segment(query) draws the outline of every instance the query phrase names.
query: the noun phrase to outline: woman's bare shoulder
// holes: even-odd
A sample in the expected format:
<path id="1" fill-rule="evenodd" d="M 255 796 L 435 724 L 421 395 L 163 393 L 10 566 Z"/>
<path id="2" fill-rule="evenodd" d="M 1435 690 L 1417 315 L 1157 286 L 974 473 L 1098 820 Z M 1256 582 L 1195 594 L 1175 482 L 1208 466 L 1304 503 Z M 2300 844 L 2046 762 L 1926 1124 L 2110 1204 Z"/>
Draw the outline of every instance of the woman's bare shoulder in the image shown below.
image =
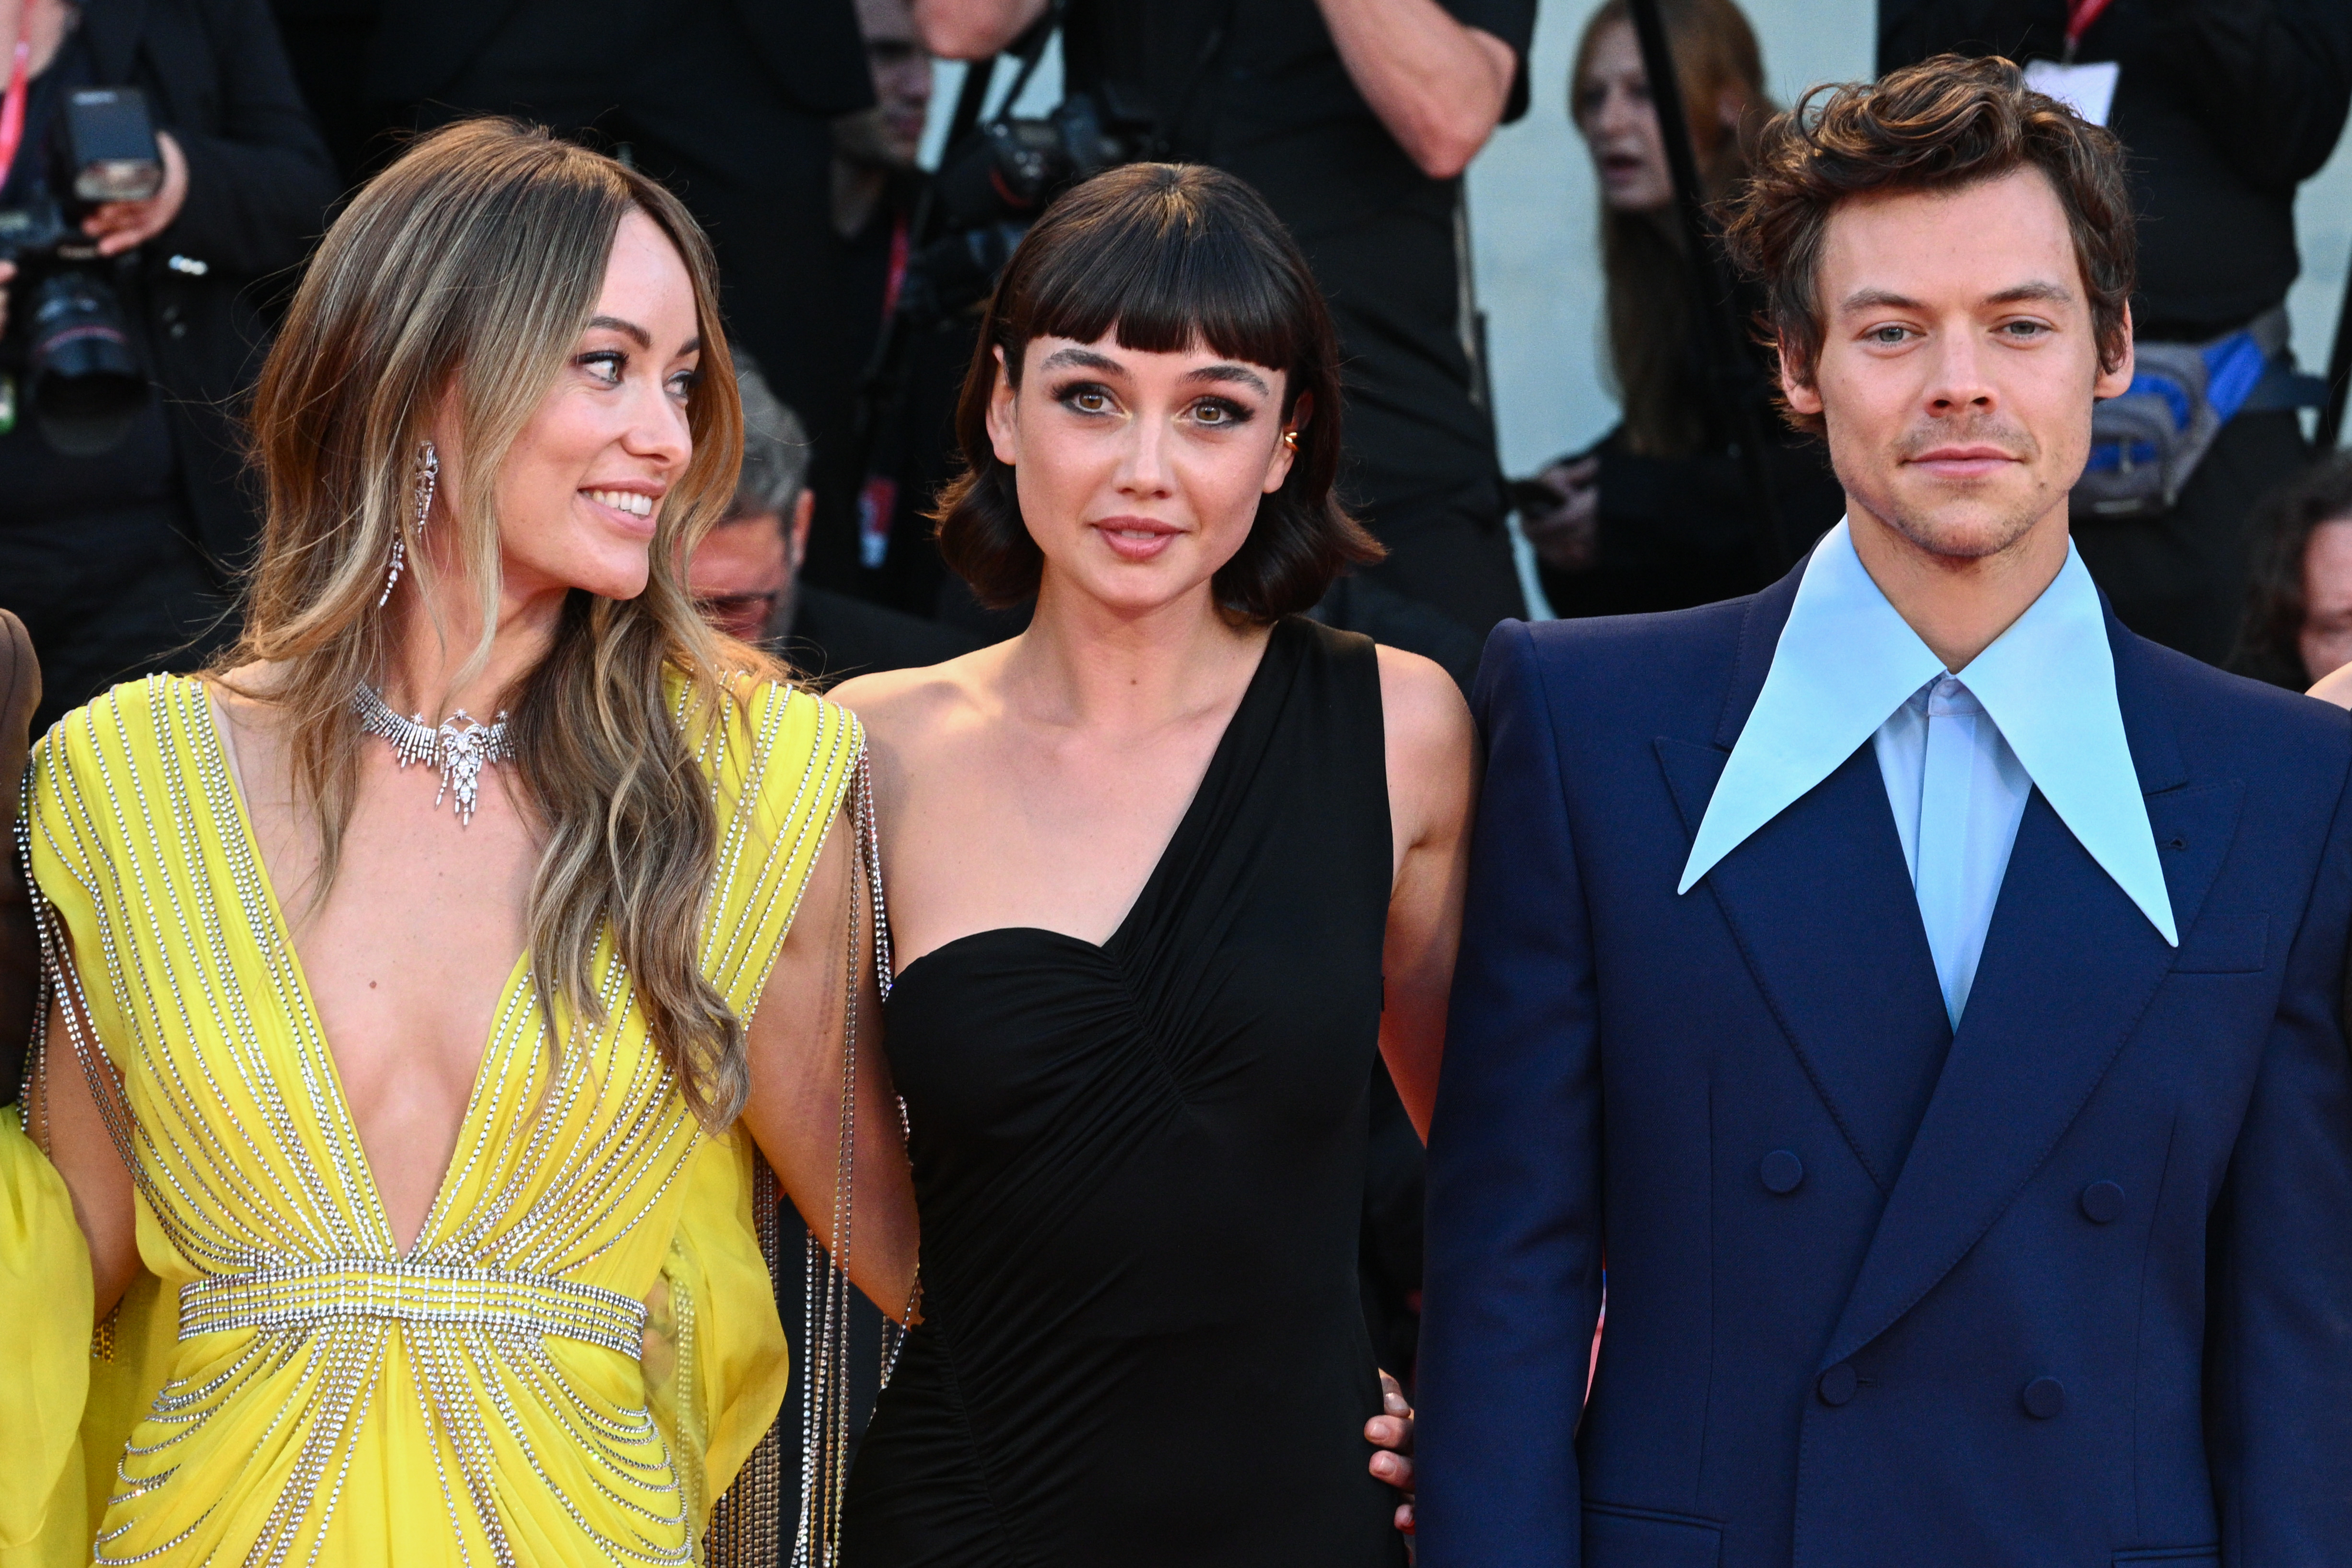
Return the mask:
<path id="1" fill-rule="evenodd" d="M 1476 777 L 1476 735 L 1469 709 L 1455 682 L 1443 668 L 1425 657 L 1384 646 L 1377 648 L 1391 810 L 1402 844 L 1453 841 L 1466 821 Z"/>
<path id="2" fill-rule="evenodd" d="M 984 648 L 934 665 L 880 672 L 855 677 L 831 688 L 826 696 L 855 712 L 877 747 L 897 752 L 919 747 L 923 738 L 982 706 L 1003 655 L 1000 647 Z"/>
<path id="3" fill-rule="evenodd" d="M 1453 678 L 1431 659 L 1382 644 L 1376 649 L 1384 722 L 1391 756 L 1402 760 L 1437 764 L 1466 758 L 1475 742 L 1475 728 L 1467 705 Z"/>

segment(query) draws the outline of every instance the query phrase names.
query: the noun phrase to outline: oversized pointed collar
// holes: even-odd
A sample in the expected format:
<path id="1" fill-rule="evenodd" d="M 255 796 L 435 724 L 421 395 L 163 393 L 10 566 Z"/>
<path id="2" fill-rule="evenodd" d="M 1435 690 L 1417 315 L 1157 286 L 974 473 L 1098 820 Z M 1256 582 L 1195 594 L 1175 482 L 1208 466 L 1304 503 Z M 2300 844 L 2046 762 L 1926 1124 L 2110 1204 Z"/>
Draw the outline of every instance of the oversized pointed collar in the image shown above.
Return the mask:
<path id="1" fill-rule="evenodd" d="M 1721 860 L 1846 761 L 1905 701 L 1945 671 L 1942 663 L 1896 612 L 1860 561 L 1843 519 L 1823 538 L 1808 562 L 1760 692 L 1711 796 L 1677 890 L 1685 893 Z M 1991 718 L 2029 777 L 2074 838 L 2172 946 L 2179 945 L 2173 912 L 2122 720 L 2103 605 L 2071 540 L 2065 564 L 2033 604 L 1958 675 Z"/>

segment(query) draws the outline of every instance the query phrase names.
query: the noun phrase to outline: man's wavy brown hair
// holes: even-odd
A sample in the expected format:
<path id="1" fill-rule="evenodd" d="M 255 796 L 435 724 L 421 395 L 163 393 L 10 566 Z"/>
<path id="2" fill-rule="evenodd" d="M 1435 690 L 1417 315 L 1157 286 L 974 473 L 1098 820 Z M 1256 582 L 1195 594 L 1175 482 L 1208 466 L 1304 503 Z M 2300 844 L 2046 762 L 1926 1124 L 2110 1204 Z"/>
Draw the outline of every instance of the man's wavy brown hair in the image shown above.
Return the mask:
<path id="1" fill-rule="evenodd" d="M 2129 345 L 2127 303 L 2135 283 L 2136 241 L 2120 143 L 2110 132 L 2085 120 L 2063 103 L 2027 87 L 2019 67 L 2005 58 L 1944 55 L 1889 73 L 1876 82 L 1815 88 L 1764 128 L 1752 155 L 1750 176 L 1725 205 L 1725 240 L 1731 259 L 1761 280 L 1767 294 L 1767 340 L 1776 343 L 1790 381 L 1809 386 L 1825 331 L 1816 283 L 1829 217 L 1841 203 L 1863 194 L 1954 191 L 2031 166 L 2048 179 L 2067 217 L 2105 371 L 2119 366 Z M 1799 414 L 1784 406 L 1784 414 L 1798 429 L 1822 434 L 1822 416 Z"/>

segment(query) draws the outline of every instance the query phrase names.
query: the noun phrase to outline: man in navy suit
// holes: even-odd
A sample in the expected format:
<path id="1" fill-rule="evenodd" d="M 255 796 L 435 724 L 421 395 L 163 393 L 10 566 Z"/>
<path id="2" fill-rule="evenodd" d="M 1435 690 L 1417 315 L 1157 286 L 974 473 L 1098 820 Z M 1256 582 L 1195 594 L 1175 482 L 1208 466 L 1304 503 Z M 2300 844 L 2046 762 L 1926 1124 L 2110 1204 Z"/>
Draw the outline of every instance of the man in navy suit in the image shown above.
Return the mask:
<path id="1" fill-rule="evenodd" d="M 1790 418 L 1825 434 L 1849 514 L 1791 576 L 1759 596 L 1670 615 L 1500 627 L 1488 645 L 1475 698 L 1488 755 L 1450 1038 L 1431 1145 L 1418 1513 L 1424 1568 L 1981 1568 L 2009 1564 L 2301 1565 L 2352 1563 L 2352 1074 L 2339 1009 L 2352 905 L 2352 730 L 2342 712 L 2226 675 L 2134 636 L 2109 615 L 2067 539 L 2068 492 L 2086 459 L 2093 402 L 2130 384 L 2131 221 L 2116 144 L 1994 61 L 1940 58 L 1849 89 L 1768 131 L 1728 238 L 1766 285 Z M 1605 1272 L 1607 1319 L 1587 1397 Z"/>

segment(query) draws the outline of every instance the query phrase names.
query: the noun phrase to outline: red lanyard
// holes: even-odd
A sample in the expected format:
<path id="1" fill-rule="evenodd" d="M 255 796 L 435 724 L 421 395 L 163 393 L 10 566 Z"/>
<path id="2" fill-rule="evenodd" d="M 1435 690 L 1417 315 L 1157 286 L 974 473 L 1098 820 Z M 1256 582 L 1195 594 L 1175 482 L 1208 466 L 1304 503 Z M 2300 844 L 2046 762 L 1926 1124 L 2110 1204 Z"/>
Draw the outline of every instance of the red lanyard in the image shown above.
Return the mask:
<path id="1" fill-rule="evenodd" d="M 2113 0 L 2068 0 L 2068 17 L 2065 32 L 2065 50 L 2067 58 L 2071 61 L 2082 37 L 2107 9 Z"/>
<path id="2" fill-rule="evenodd" d="M 887 322 L 896 312 L 909 262 L 909 231 L 907 218 L 902 214 L 896 219 L 891 240 L 881 318 Z"/>
<path id="3" fill-rule="evenodd" d="M 19 37 L 15 46 L 14 60 L 5 100 L 0 100 L 0 186 L 5 186 L 21 141 L 25 119 L 29 60 L 31 47 L 29 38 Z"/>

